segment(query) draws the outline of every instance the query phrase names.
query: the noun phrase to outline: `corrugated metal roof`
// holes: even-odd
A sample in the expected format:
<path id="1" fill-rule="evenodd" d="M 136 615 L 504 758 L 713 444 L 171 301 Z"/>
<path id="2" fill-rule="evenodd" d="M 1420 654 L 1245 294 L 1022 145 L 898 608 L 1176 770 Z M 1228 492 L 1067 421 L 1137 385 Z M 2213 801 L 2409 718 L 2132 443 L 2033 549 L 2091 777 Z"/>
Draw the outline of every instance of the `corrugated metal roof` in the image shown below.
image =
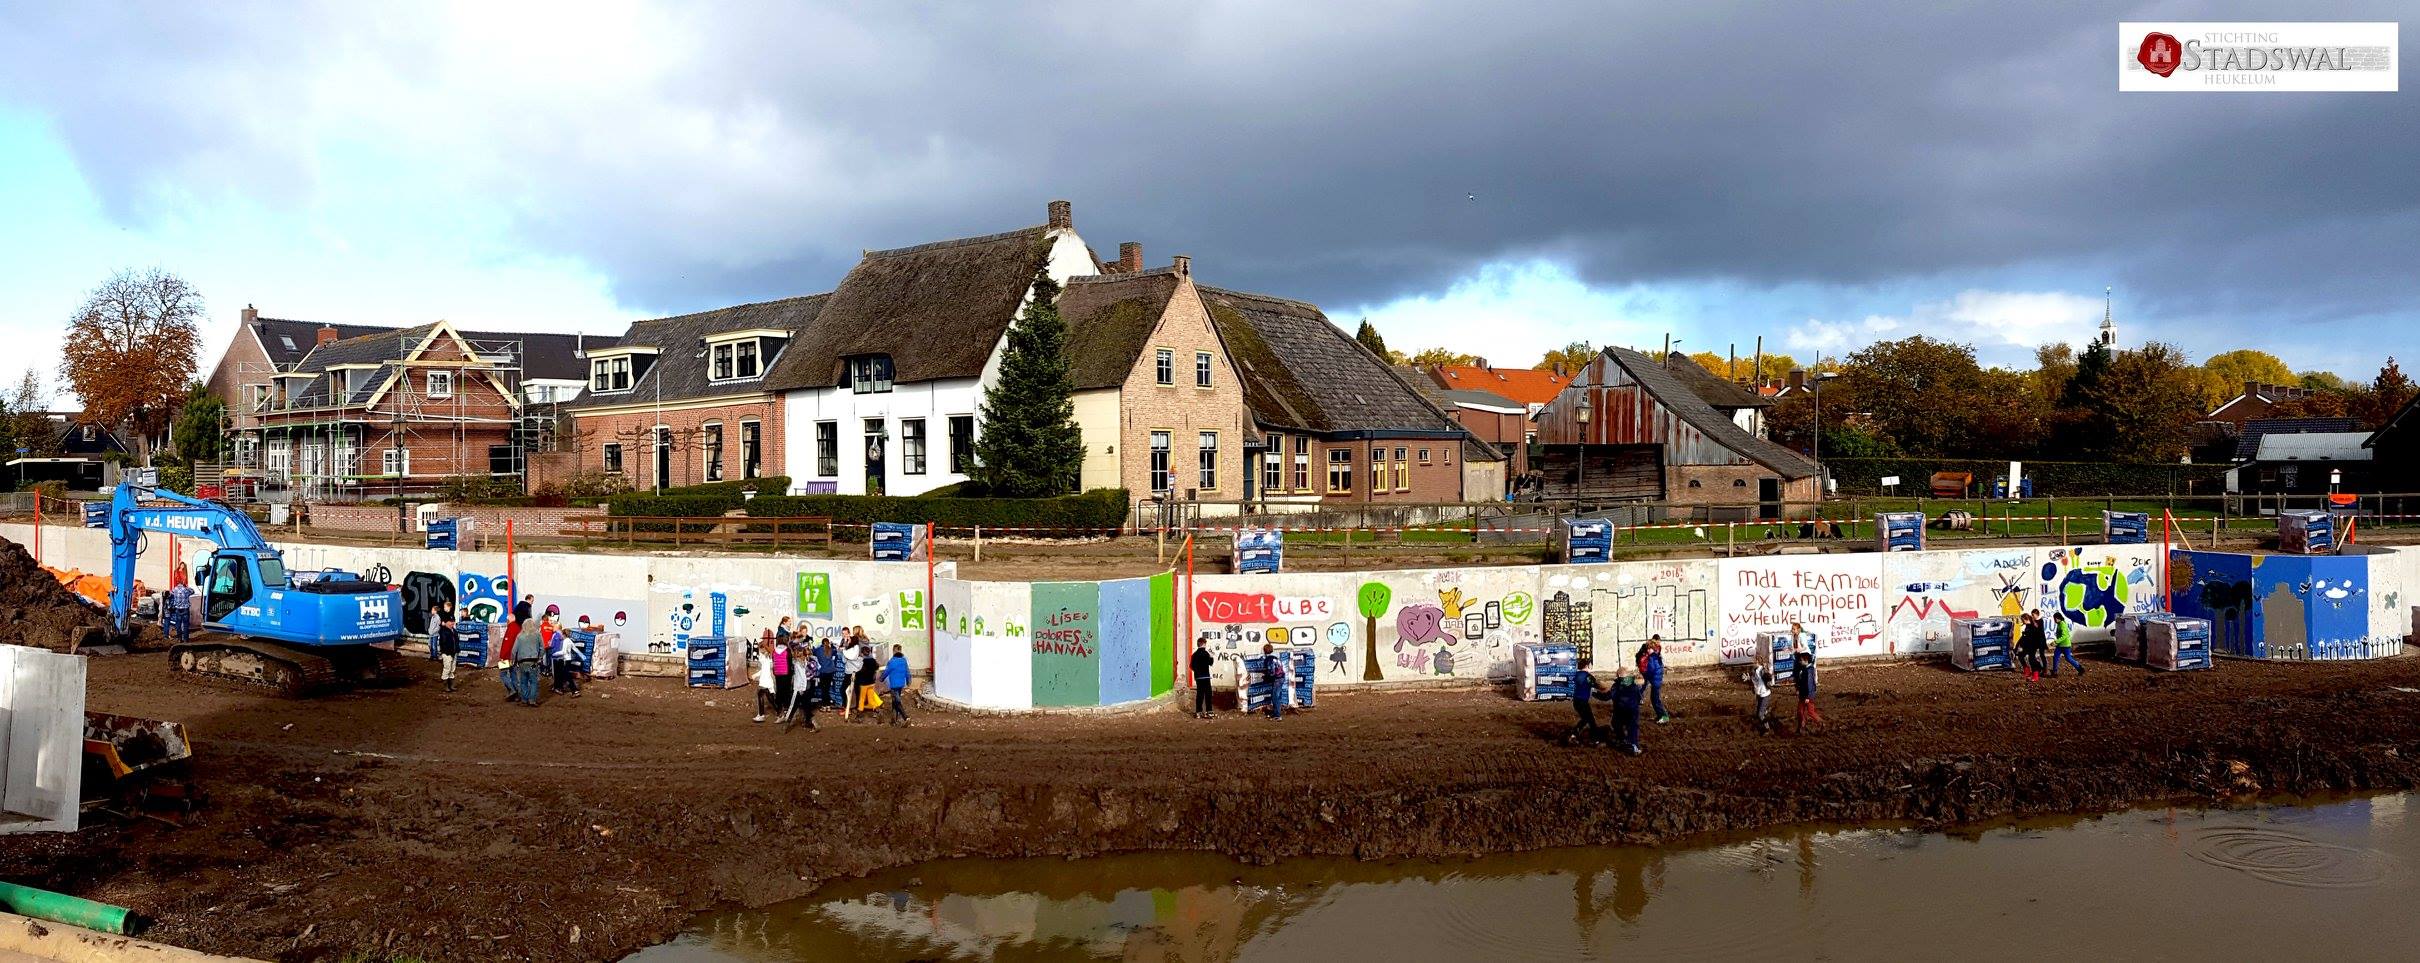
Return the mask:
<path id="1" fill-rule="evenodd" d="M 2370 433 L 2354 431 L 2347 432 L 2268 433 L 2259 437 L 2255 461 L 2266 462 L 2299 461 L 2371 461 L 2372 451 L 2363 445 Z"/>

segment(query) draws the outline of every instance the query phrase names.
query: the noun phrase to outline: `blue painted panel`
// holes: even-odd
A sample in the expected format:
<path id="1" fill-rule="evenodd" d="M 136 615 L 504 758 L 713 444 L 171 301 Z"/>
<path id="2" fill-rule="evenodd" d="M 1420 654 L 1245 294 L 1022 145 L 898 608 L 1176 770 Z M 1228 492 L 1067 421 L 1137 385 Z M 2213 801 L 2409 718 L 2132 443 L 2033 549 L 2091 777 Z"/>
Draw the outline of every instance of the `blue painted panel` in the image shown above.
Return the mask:
<path id="1" fill-rule="evenodd" d="M 1104 705 L 1146 699 L 1151 696 L 1152 608 L 1151 579 L 1145 578 L 1101 582 L 1098 602 L 1100 663 L 1099 702 Z"/>
<path id="2" fill-rule="evenodd" d="M 2175 550 L 2171 554 L 2171 580 L 2172 610 L 2176 615 L 2207 620 L 2211 623 L 2214 649 L 2223 654 L 2260 658 L 2253 591 L 2253 569 L 2250 556 L 2228 553 Z M 2274 557 L 2265 564 L 2276 564 Z"/>

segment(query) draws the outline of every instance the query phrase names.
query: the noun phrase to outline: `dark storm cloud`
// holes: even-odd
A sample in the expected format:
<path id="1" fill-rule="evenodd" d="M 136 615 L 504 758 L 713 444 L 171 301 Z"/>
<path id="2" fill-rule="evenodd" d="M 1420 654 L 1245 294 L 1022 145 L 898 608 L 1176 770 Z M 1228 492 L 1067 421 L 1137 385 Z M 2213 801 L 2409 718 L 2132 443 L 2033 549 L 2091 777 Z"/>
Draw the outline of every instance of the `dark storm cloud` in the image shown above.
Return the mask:
<path id="1" fill-rule="evenodd" d="M 1346 304 L 1435 288 L 1491 259 L 1550 255 L 1598 283 L 1686 280 L 1862 285 L 1915 277 L 2074 270 L 2071 290 L 2115 280 L 2151 309 L 2177 317 L 2310 319 L 2414 309 L 2407 259 L 2420 245 L 2420 115 L 2409 94 L 2119 96 L 2112 62 L 2119 19 L 2226 17 L 2178 5 L 2139 10 L 2031 4 L 1845 9 L 1835 5 L 1134 3 L 1089 7 L 1052 3 L 685 10 L 677 62 L 642 93 L 609 94 L 587 117 L 527 118 L 467 102 L 448 120 L 511 145 L 507 171 L 484 180 L 529 244 L 596 264 L 629 302 L 672 310 L 830 286 L 860 250 L 1038 223 L 1045 199 L 1068 196 L 1096 249 L 1141 238 L 1155 261 L 1183 250 L 1218 281 Z M 271 195 L 307 189 L 309 166 L 261 111 L 307 96 L 276 83 L 278 72 L 369 49 L 400 74 L 440 38 L 404 21 L 172 12 L 163 28 L 148 9 L 106 25 L 136 32 L 121 77 L 92 88 L 39 80 L 89 175 L 126 217 L 168 172 L 216 171 L 220 188 Z M 777 170 L 794 150 L 797 178 L 732 176 L 668 142 L 696 131 L 647 127 L 650 105 L 754 130 Z M 93 15 L 69 11 L 23 27 L 37 37 L 91 39 Z M 2327 9 L 2328 19 L 2394 19 L 2405 7 L 2358 3 Z M 107 109 L 131 102 L 146 124 L 117 123 Z"/>

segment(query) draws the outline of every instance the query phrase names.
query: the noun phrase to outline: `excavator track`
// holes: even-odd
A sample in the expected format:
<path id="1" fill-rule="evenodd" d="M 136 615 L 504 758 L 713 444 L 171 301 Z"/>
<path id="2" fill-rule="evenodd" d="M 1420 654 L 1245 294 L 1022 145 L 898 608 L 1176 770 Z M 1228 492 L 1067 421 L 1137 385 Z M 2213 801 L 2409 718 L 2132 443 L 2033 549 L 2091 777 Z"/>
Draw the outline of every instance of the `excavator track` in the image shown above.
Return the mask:
<path id="1" fill-rule="evenodd" d="M 391 650 L 364 645 L 336 647 L 313 651 L 266 641 L 228 636 L 177 644 L 170 649 L 171 671 L 189 680 L 255 691 L 266 690 L 288 698 L 302 698 L 352 686 L 389 687 L 406 684 L 412 678 L 408 659 Z"/>

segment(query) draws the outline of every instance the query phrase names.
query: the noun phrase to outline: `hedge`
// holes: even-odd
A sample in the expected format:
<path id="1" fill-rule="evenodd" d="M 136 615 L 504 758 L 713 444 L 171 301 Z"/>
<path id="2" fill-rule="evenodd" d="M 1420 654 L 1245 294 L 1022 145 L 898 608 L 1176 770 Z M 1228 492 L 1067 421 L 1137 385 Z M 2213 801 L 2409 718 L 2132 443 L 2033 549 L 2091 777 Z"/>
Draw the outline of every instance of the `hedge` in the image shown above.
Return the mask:
<path id="1" fill-rule="evenodd" d="M 2229 466 L 2206 464 L 2071 462 L 2024 460 L 2023 471 L 2033 482 L 2035 495 L 2062 497 L 2193 494 L 2218 494 Z M 1937 472 L 1966 472 L 1973 476 L 1975 495 L 1989 496 L 1993 482 L 2007 473 L 2007 460 L 1904 457 L 1896 458 L 1832 458 L 1824 461 L 1842 494 L 1885 494 L 1879 479 L 1896 474 L 1902 480 L 1896 492 L 1907 495 L 1928 494 L 1931 475 Z"/>
<path id="2" fill-rule="evenodd" d="M 751 517 L 829 517 L 839 536 L 862 537 L 861 527 L 875 521 L 929 523 L 948 528 L 1018 528 L 1112 530 L 1124 527 L 1132 501 L 1126 489 L 1091 490 L 1081 494 L 1040 499 L 946 497 L 931 495 L 908 497 L 837 495 L 758 496 L 744 506 Z"/>
<path id="3" fill-rule="evenodd" d="M 759 492 L 758 498 L 777 497 L 789 487 L 788 476 L 766 476 L 755 479 L 712 483 L 667 489 L 660 493 L 647 491 L 619 494 L 604 500 L 609 515 L 624 516 L 703 517 L 721 515 L 739 508 L 748 500 L 744 492 L 752 490 Z"/>

